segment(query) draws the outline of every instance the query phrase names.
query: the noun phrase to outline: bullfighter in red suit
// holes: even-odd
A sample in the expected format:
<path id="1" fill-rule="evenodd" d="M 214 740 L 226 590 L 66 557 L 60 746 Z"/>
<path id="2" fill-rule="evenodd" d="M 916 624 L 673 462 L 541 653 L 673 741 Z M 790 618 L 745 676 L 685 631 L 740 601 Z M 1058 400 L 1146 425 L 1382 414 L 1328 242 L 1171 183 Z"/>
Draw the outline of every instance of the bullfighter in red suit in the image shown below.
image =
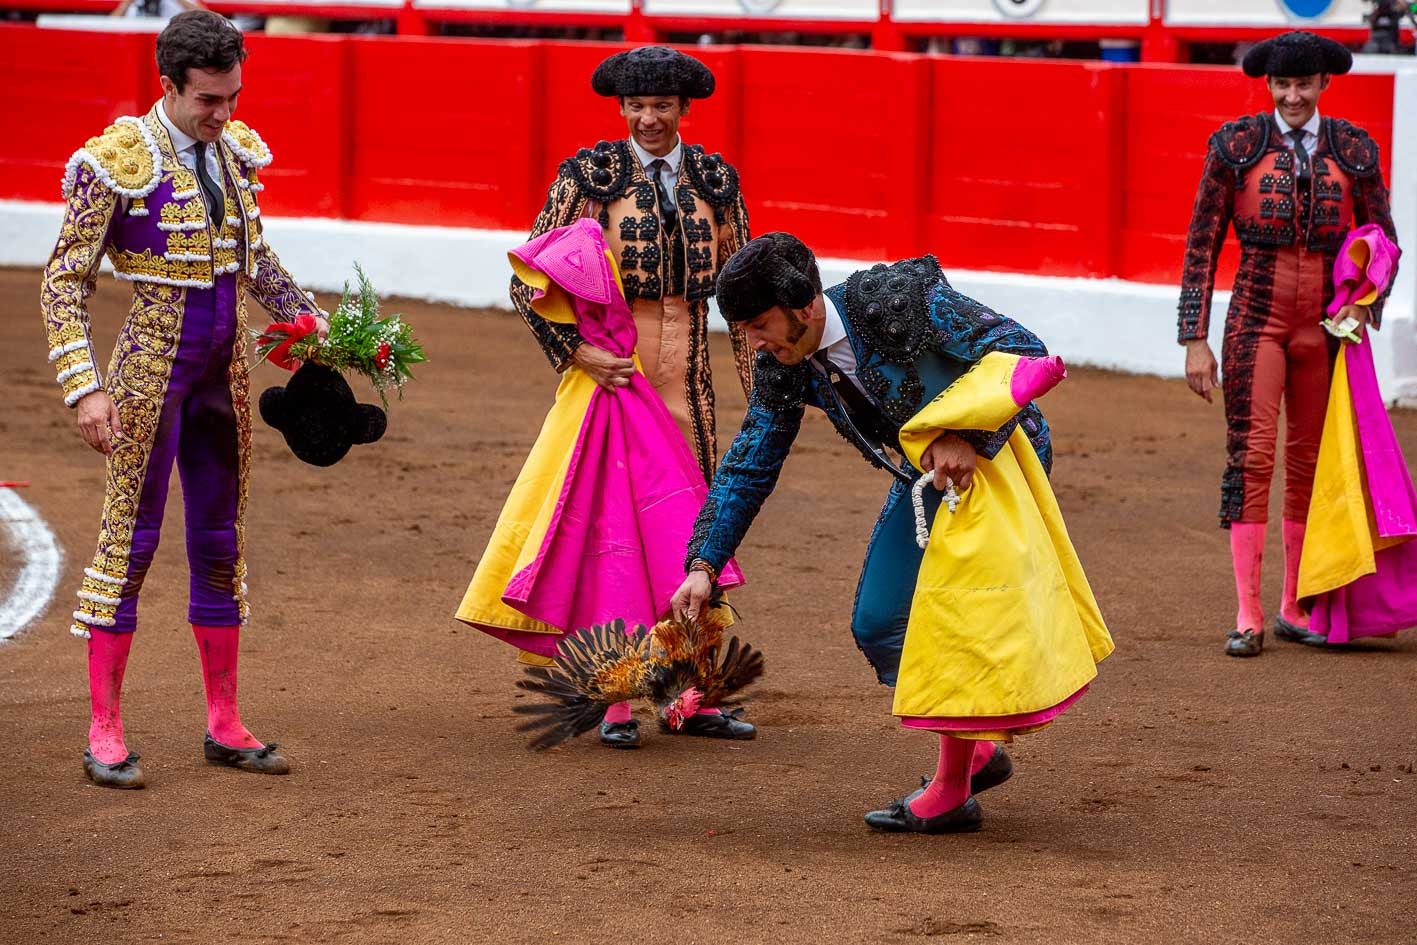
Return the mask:
<path id="1" fill-rule="evenodd" d="M 1209 402 L 1217 385 L 1217 364 L 1207 340 L 1215 266 L 1231 223 L 1243 251 L 1222 339 L 1223 392 L 1227 424 L 1227 460 L 1221 487 L 1220 525 L 1229 529 L 1239 605 L 1235 628 L 1229 632 L 1224 652 L 1233 656 L 1258 656 L 1263 645 L 1264 617 L 1260 601 L 1260 576 L 1281 399 L 1286 413 L 1283 537 L 1286 581 L 1275 635 L 1294 642 L 1323 643 L 1323 638 L 1311 632 L 1295 597 L 1299 559 L 1337 342 L 1320 325 L 1332 293 L 1332 269 L 1345 235 L 1355 226 L 1375 222 L 1395 241 L 1387 190 L 1379 170 L 1378 148 L 1365 131 L 1342 119 L 1319 115 L 1318 103 L 1332 76 L 1349 72 L 1353 57 L 1341 44 L 1307 32 L 1293 31 L 1257 44 L 1244 58 L 1243 71 L 1251 77 L 1265 77 L 1276 108 L 1227 123 L 1211 136 L 1188 236 L 1179 309 L 1179 340 L 1186 348 L 1186 373 L 1190 389 Z M 1363 326 L 1380 327 L 1382 299 L 1370 307 L 1347 305 L 1333 321 L 1351 317 Z"/>

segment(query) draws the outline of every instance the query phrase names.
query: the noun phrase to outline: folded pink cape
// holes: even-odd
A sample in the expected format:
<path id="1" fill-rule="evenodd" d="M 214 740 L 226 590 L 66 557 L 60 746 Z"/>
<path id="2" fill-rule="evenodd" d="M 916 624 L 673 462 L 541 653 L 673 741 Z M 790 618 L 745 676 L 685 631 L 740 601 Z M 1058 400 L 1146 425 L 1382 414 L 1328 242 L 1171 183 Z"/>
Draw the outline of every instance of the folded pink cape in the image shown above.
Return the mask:
<path id="1" fill-rule="evenodd" d="M 1394 274 L 1400 251 L 1377 224 L 1369 223 L 1350 231 L 1335 261 L 1333 273 L 1335 293 L 1326 313 L 1335 316 L 1346 304 L 1371 304 L 1386 290 Z"/>
<path id="2" fill-rule="evenodd" d="M 567 632 L 620 617 L 630 624 L 652 624 L 667 612 L 671 596 L 683 580 L 686 549 L 707 491 L 700 469 L 666 405 L 643 374 L 636 372 L 627 388 L 594 388 L 576 441 L 559 447 L 573 451 L 555 515 L 532 561 L 511 578 L 502 600 L 518 611 Z M 602 232 L 594 220 L 585 219 L 545 234 L 512 251 L 520 261 L 544 274 L 571 297 L 578 330 L 586 342 L 621 357 L 631 357 L 638 339 L 632 314 L 617 283 Z M 560 640 L 555 635 L 515 633 L 514 644 L 549 656 Z M 738 586 L 744 580 L 735 563 L 729 562 L 720 578 L 723 587 Z"/>

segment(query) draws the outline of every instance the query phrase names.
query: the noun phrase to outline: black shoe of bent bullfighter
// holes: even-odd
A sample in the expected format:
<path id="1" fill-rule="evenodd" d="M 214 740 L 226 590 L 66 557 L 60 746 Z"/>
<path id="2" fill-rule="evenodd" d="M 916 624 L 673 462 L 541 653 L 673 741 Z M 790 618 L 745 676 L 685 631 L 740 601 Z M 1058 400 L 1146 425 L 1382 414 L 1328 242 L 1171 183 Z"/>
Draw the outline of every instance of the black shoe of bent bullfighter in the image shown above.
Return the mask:
<path id="1" fill-rule="evenodd" d="M 917 816 L 912 812 L 906 799 L 893 800 L 885 809 L 870 812 L 865 815 L 865 823 L 872 829 L 887 832 L 912 832 L 930 834 L 971 832 L 979 830 L 982 825 L 982 809 L 974 798 L 970 797 L 960 806 L 933 817 L 923 818 Z"/>
<path id="2" fill-rule="evenodd" d="M 638 722 L 632 719 L 625 722 L 617 723 L 602 721 L 599 728 L 599 737 L 601 744 L 611 748 L 620 749 L 636 749 L 640 747 L 640 737 L 638 729 Z"/>
<path id="3" fill-rule="evenodd" d="M 664 734 L 684 735 L 735 740 L 753 740 L 757 734 L 755 726 L 742 720 L 743 708 L 738 708 L 731 711 L 719 710 L 714 714 L 695 714 L 683 719 L 680 727 L 676 728 L 663 718 L 659 719 L 659 730 Z"/>

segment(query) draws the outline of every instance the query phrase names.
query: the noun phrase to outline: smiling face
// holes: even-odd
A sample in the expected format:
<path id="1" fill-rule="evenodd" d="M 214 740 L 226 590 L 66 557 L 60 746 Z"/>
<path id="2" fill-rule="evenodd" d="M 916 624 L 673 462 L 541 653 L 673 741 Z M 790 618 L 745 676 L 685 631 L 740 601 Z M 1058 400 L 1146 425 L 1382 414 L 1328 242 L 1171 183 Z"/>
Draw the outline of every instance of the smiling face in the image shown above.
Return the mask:
<path id="1" fill-rule="evenodd" d="M 1330 75 L 1320 73 L 1314 75 L 1295 77 L 1283 77 L 1271 76 L 1267 78 L 1267 85 L 1272 95 L 1277 111 L 1290 128 L 1300 128 L 1310 120 L 1316 111 L 1319 98 L 1330 82 Z"/>
<path id="2" fill-rule="evenodd" d="M 676 96 L 629 96 L 621 99 L 620 113 L 626 120 L 630 135 L 647 152 L 657 157 L 662 157 L 670 153 L 678 142 L 678 128 L 683 117 L 688 114 L 689 100 Z"/>
<path id="3" fill-rule="evenodd" d="M 226 72 L 194 68 L 188 68 L 184 87 L 180 91 L 170 77 L 163 75 L 160 79 L 164 94 L 163 105 L 168 117 L 178 129 L 195 139 L 209 143 L 219 140 L 227 122 L 233 116 L 242 86 L 242 66 L 238 64 Z"/>

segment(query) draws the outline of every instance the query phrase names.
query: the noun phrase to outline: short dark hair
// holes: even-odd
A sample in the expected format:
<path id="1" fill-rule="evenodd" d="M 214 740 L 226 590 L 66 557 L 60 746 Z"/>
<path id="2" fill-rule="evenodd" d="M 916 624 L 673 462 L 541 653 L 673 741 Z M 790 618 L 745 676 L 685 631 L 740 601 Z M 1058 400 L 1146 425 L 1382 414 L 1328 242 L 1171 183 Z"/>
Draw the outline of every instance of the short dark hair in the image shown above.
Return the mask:
<path id="1" fill-rule="evenodd" d="M 189 68 L 226 72 L 245 61 L 247 54 L 240 30 L 224 17 L 209 10 L 188 10 L 173 17 L 157 38 L 156 57 L 160 75 L 170 78 L 179 92 L 184 90 Z"/>

